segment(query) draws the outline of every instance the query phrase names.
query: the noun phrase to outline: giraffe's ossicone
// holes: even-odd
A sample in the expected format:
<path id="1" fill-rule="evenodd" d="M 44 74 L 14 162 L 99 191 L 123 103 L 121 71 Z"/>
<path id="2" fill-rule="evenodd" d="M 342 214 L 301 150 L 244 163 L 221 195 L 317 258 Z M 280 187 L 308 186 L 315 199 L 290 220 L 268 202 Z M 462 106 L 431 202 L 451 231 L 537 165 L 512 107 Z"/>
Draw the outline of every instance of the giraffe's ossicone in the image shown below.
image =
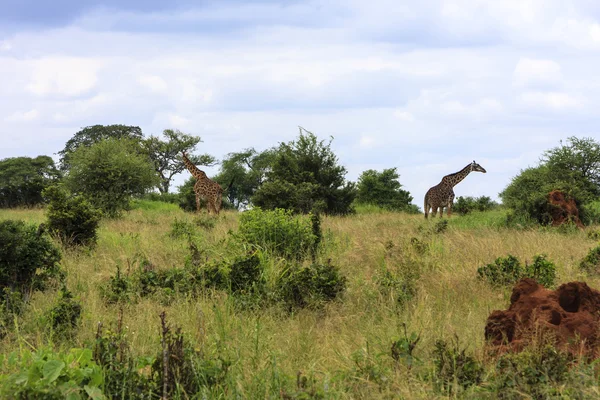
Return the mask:
<path id="1" fill-rule="evenodd" d="M 452 206 L 455 196 L 453 187 L 463 180 L 471 171 L 486 173 L 486 170 L 474 161 L 461 170 L 455 173 L 444 176 L 439 184 L 429 189 L 426 194 L 424 200 L 424 215 L 427 220 L 430 209 L 434 218 L 435 217 L 438 209 L 440 210 L 440 218 L 442 218 L 443 208 L 447 206 L 447 213 L 449 218 L 451 215 Z"/>
<path id="2" fill-rule="evenodd" d="M 212 212 L 219 215 L 222 203 L 222 196 L 223 190 L 220 185 L 207 177 L 206 173 L 195 166 L 189 159 L 184 152 L 182 152 L 184 164 L 188 170 L 196 180 L 194 187 L 194 189 L 196 200 L 197 211 L 200 212 L 201 206 L 201 199 L 205 199 L 207 203 L 207 209 L 209 214 Z"/>

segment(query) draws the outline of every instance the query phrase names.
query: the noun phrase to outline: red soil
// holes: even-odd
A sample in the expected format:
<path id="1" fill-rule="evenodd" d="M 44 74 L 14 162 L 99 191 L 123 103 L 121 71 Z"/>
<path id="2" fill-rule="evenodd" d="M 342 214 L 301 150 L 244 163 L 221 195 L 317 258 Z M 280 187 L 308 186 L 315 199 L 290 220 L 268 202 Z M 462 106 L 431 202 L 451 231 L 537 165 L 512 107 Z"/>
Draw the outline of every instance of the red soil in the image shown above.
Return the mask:
<path id="1" fill-rule="evenodd" d="M 513 289 L 510 307 L 505 311 L 495 310 L 488 318 L 485 329 L 485 336 L 491 345 L 495 346 L 500 350 L 519 350 L 542 336 L 554 340 L 557 346 L 575 355 L 585 355 L 595 358 L 600 355 L 600 292 L 591 288 L 584 282 L 572 282 L 564 284 L 554 291 L 546 289 L 529 277 L 518 282 Z"/>
<path id="2" fill-rule="evenodd" d="M 558 226 L 566 222 L 572 221 L 580 228 L 584 228 L 579 218 L 579 212 L 574 200 L 572 199 L 566 200 L 564 193 L 558 190 L 554 190 L 548 194 L 548 201 L 553 206 L 550 211 L 553 222 L 552 223 L 553 226 Z"/>

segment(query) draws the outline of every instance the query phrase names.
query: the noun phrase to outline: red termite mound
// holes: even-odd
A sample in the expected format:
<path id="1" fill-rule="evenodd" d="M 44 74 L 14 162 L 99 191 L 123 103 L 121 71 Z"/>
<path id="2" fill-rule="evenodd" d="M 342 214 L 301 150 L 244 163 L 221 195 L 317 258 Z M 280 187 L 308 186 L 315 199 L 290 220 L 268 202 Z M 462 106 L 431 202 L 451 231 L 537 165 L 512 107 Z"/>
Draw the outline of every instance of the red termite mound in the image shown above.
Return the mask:
<path id="1" fill-rule="evenodd" d="M 501 350 L 519 350 L 543 334 L 546 338 L 551 337 L 558 347 L 568 351 L 575 355 L 585 355 L 595 358 L 600 355 L 600 292 L 591 288 L 584 282 L 572 282 L 564 284 L 554 291 L 546 289 L 530 278 L 520 280 L 513 289 L 510 307 L 505 311 L 496 310 L 488 317 L 485 329 L 485 336 L 492 346 L 497 346 Z"/>
<path id="2" fill-rule="evenodd" d="M 548 194 L 548 201 L 552 206 L 550 212 L 552 219 L 552 225 L 557 226 L 570 221 L 574 222 L 579 228 L 584 228 L 579 218 L 579 212 L 574 200 L 572 199 L 566 200 L 564 193 L 559 190 L 554 190 Z"/>

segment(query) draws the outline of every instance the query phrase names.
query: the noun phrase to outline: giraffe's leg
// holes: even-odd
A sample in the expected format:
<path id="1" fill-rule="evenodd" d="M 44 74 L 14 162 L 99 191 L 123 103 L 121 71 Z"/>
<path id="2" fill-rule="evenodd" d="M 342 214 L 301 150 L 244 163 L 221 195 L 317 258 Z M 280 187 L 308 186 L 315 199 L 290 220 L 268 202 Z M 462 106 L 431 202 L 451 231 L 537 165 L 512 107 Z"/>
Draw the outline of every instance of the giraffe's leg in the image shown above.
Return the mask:
<path id="1" fill-rule="evenodd" d="M 432 208 L 432 218 L 435 218 L 437 214 L 438 206 L 434 205 Z"/>
<path id="2" fill-rule="evenodd" d="M 454 194 L 452 194 L 449 200 L 447 208 L 448 208 L 447 213 L 449 219 L 451 216 L 452 209 L 454 197 L 455 197 Z"/>
<path id="3" fill-rule="evenodd" d="M 444 205 L 440 206 L 439 211 L 440 209 L 440 219 L 443 218 L 443 212 L 444 206 L 442 206 Z"/>
<path id="4" fill-rule="evenodd" d="M 201 209 L 201 202 L 200 195 L 198 194 L 196 194 L 196 200 L 197 212 L 200 213 Z"/>
<path id="5" fill-rule="evenodd" d="M 215 202 L 215 209 L 217 216 L 220 212 L 220 210 L 222 206 L 222 195 L 220 194 L 218 194 L 216 199 Z"/>

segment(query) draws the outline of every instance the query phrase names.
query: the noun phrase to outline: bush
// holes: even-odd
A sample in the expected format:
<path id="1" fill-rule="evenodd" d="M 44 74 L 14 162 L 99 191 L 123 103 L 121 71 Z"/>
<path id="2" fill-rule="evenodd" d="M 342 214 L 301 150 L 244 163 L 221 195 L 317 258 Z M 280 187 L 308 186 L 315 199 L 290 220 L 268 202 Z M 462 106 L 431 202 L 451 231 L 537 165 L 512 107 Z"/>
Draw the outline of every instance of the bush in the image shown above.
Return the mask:
<path id="1" fill-rule="evenodd" d="M 86 199 L 81 196 L 69 196 L 67 192 L 62 188 L 58 186 L 52 186 L 44 190 L 43 195 L 50 202 L 46 211 L 47 219 L 48 229 L 60 239 L 65 245 L 70 245 L 95 246 L 97 239 L 97 231 L 101 217 L 101 212 L 90 204 Z"/>
<path id="2" fill-rule="evenodd" d="M 58 302 L 49 312 L 49 320 L 53 330 L 53 333 L 60 335 L 69 335 L 78 325 L 82 310 L 81 304 L 74 299 L 72 293 L 65 287 L 63 287 L 60 292 L 60 296 Z"/>
<path id="3" fill-rule="evenodd" d="M 23 207 L 31 207 L 43 203 L 42 190 L 57 181 L 60 177 L 60 173 L 56 168 L 53 159 L 48 156 L 39 156 L 35 158 L 23 157 L 9 158 L 0 160 L 0 208 Z"/>
<path id="4" fill-rule="evenodd" d="M 266 211 L 257 208 L 241 213 L 239 231 L 237 237 L 242 241 L 266 250 L 276 255 L 287 259 L 302 260 L 314 251 L 320 238 L 313 230 L 313 223 L 310 218 L 300 215 L 294 215 L 290 210 L 277 209 L 270 211 Z"/>
<path id="5" fill-rule="evenodd" d="M 588 273 L 596 273 L 596 274 L 600 272 L 600 246 L 591 249 L 585 257 L 580 261 L 579 268 L 583 270 Z"/>
<path id="6" fill-rule="evenodd" d="M 556 276 L 556 267 L 551 261 L 547 260 L 545 255 L 534 255 L 533 264 L 528 264 L 523 268 L 519 260 L 511 254 L 506 257 L 500 257 L 495 260 L 494 263 L 479 267 L 477 271 L 478 277 L 495 286 L 511 285 L 523 278 L 532 278 L 545 287 L 551 287 L 554 285 Z"/>
<path id="7" fill-rule="evenodd" d="M 471 356 L 466 354 L 466 349 L 459 349 L 458 338 L 455 342 L 449 345 L 443 340 L 438 340 L 435 345 L 435 349 L 433 355 L 435 368 L 434 373 L 434 382 L 439 391 L 447 393 L 456 393 L 459 388 L 466 389 L 473 385 L 477 385 L 481 382 L 483 373 L 483 368 L 480 363 Z"/>
<path id="8" fill-rule="evenodd" d="M 61 277 L 61 270 L 59 264 L 61 256 L 59 251 L 47 236 L 43 234 L 43 227 L 26 224 L 22 221 L 6 220 L 0 222 L 0 290 L 7 288 L 18 290 L 23 293 L 34 290 L 44 290 L 50 279 Z"/>
<path id="9" fill-rule="evenodd" d="M 419 274 L 417 269 L 413 269 L 409 271 L 402 270 L 398 272 L 393 272 L 386 268 L 376 276 L 376 281 L 384 295 L 391 297 L 398 305 L 402 306 L 408 303 L 416 296 L 417 292 L 416 282 L 418 278 Z"/>
<path id="10" fill-rule="evenodd" d="M 486 196 L 483 196 L 476 198 L 468 196 L 467 197 L 459 196 L 451 209 L 459 214 L 464 215 L 468 214 L 474 211 L 487 211 L 495 208 L 499 205 L 496 202 L 492 201 L 490 197 Z"/>
<path id="11" fill-rule="evenodd" d="M 331 301 L 341 295 L 346 287 L 346 278 L 340 275 L 338 268 L 330 265 L 312 264 L 313 265 L 303 267 L 294 265 L 284 271 L 279 277 L 276 284 L 275 295 L 278 301 L 280 301 L 290 310 L 302 308 L 319 308 L 326 302 Z"/>

